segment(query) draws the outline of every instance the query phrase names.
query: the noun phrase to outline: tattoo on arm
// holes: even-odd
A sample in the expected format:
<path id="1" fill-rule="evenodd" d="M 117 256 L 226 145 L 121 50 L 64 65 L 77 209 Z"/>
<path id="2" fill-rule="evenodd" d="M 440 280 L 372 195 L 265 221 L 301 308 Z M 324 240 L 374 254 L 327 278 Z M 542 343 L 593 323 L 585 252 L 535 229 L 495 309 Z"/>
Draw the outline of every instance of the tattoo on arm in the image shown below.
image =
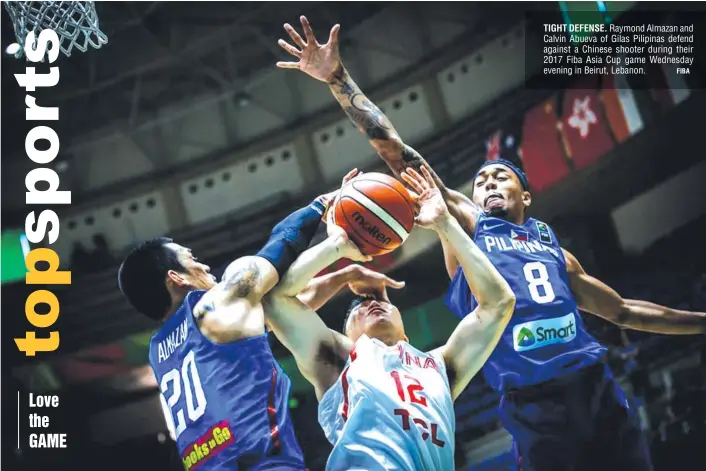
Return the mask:
<path id="1" fill-rule="evenodd" d="M 356 126 L 372 140 L 387 140 L 397 135 L 390 122 L 380 109 L 376 106 L 363 94 L 344 69 L 340 69 L 336 74 L 333 81 L 330 85 L 332 91 L 334 95 L 341 104 L 346 113 Z"/>
<path id="2" fill-rule="evenodd" d="M 260 278 L 260 269 L 255 261 L 249 261 L 248 263 L 238 268 L 224 280 L 225 288 L 237 298 L 245 298 L 251 295 L 256 288 Z"/>
<path id="3" fill-rule="evenodd" d="M 365 96 L 349 75 L 345 69 L 341 67 L 330 84 L 330 89 L 347 115 L 360 131 L 366 134 L 372 145 L 380 155 L 398 179 L 403 171 L 410 167 L 419 170 L 423 165 L 429 170 L 438 186 L 444 192 L 446 188 L 441 180 L 431 167 L 418 152 L 411 147 L 403 143 L 400 137 L 389 120 L 381 110 Z"/>
<path id="4" fill-rule="evenodd" d="M 197 306 L 197 308 L 194 312 L 194 316 L 197 320 L 201 320 L 207 313 L 215 311 L 215 304 L 212 302 L 208 302 Z"/>

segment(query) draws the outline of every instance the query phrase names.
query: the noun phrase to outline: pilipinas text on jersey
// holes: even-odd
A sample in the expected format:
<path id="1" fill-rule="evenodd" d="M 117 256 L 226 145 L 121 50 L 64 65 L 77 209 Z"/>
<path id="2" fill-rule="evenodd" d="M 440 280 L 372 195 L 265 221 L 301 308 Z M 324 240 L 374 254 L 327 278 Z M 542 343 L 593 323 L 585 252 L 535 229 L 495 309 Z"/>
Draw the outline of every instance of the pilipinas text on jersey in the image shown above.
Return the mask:
<path id="1" fill-rule="evenodd" d="M 295 439 L 287 404 L 291 382 L 274 359 L 266 334 L 227 344 L 215 344 L 203 336 L 195 322 L 192 311 L 205 292 L 195 291 L 188 294 L 178 311 L 165 322 L 150 341 L 149 360 L 156 377 L 167 423 L 176 440 L 178 450 L 186 470 L 235 469 L 248 469 L 264 463 L 285 465 L 304 470 L 302 453 Z"/>
<path id="2" fill-rule="evenodd" d="M 477 220 L 474 241 L 508 282 L 516 296 L 515 311 L 498 345 L 483 368 L 485 378 L 492 387 L 503 390 L 537 384 L 598 362 L 606 350 L 586 331 L 574 297 L 570 290 L 566 264 L 562 250 L 553 231 L 543 222 L 530 218 L 521 226 L 501 219 L 482 215 Z M 462 319 L 477 306 L 460 267 L 451 284 L 446 297 L 447 306 Z"/>
<path id="3" fill-rule="evenodd" d="M 455 419 L 451 394 L 444 361 L 439 355 L 421 352 L 405 342 L 399 342 L 394 346 L 387 346 L 382 342 L 364 335 L 359 338 L 343 371 L 334 385 L 324 394 L 319 405 L 319 421 L 333 449 L 327 463 L 326 471 L 348 471 L 352 469 L 371 471 L 433 471 L 454 469 L 454 441 Z"/>

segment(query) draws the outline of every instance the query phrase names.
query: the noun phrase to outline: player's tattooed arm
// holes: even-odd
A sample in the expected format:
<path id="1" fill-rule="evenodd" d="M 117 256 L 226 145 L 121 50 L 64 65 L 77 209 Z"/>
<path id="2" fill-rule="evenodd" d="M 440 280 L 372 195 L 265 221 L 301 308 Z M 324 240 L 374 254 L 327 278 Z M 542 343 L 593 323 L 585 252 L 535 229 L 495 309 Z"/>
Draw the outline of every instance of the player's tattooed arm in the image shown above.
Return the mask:
<path id="1" fill-rule="evenodd" d="M 447 203 L 452 214 L 461 222 L 473 229 L 479 209 L 468 197 L 461 193 L 448 188 L 420 153 L 410 146 L 404 143 L 387 116 L 370 100 L 363 93 L 341 63 L 328 83 L 332 93 L 347 115 L 360 131 L 366 135 L 370 143 L 396 177 L 401 180 L 402 173 L 409 168 L 419 171 L 423 165 L 429 171 Z"/>
<path id="2" fill-rule="evenodd" d="M 248 256 L 239 258 L 230 264 L 226 269 L 221 282 L 221 287 L 229 298 L 234 299 L 248 299 L 254 302 L 259 302 L 263 296 L 275 286 L 279 278 L 277 272 L 270 262 L 260 257 L 252 256 Z"/>
<path id="3" fill-rule="evenodd" d="M 587 274 L 574 255 L 563 249 L 567 264 L 571 289 L 576 298 L 579 308 L 604 319 L 621 327 L 648 332 L 662 334 L 701 334 L 706 333 L 706 313 L 673 309 L 647 301 L 624 299 L 617 292 L 601 281 Z"/>
<path id="4" fill-rule="evenodd" d="M 238 258 L 228 266 L 221 280 L 216 287 L 206 293 L 194 308 L 194 316 L 202 333 L 213 342 L 221 344 L 233 342 L 241 339 L 263 334 L 265 325 L 262 304 L 262 297 L 274 287 L 279 278 L 277 272 L 272 264 L 263 258 L 254 256 Z"/>
<path id="5" fill-rule="evenodd" d="M 431 172 L 452 213 L 469 231 L 473 231 L 478 209 L 465 195 L 447 188 L 429 165 L 417 151 L 404 143 L 389 120 L 380 109 L 365 96 L 351 77 L 341 61 L 338 38 L 340 26 L 336 25 L 332 27 L 327 43 L 322 44 L 318 42 L 306 17 L 302 16 L 300 20 L 304 34 L 303 38 L 289 23 L 283 26 L 291 39 L 291 43 L 280 39 L 278 44 L 299 61 L 293 62 L 279 61 L 276 66 L 286 69 L 297 69 L 317 80 L 327 83 L 334 96 L 352 121 L 368 138 L 370 142 L 398 179 L 406 168 L 418 170 L 424 166 Z"/>

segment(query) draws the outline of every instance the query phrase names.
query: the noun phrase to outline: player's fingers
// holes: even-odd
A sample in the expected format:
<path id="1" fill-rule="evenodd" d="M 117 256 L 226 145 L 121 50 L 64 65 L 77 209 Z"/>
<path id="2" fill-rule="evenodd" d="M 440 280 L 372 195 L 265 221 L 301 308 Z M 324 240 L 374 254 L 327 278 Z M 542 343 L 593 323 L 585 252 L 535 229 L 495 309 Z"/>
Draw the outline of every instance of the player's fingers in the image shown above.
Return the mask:
<path id="1" fill-rule="evenodd" d="M 278 44 L 286 51 L 292 55 L 298 58 L 301 58 L 302 52 L 282 39 L 278 39 Z"/>
<path id="2" fill-rule="evenodd" d="M 305 16 L 301 16 L 300 19 L 303 29 L 306 38 L 309 43 L 318 44 L 314 35 L 314 33 L 308 20 Z"/>
<path id="3" fill-rule="evenodd" d="M 411 168 L 407 168 L 406 171 L 412 177 L 413 177 L 417 184 L 424 188 L 426 188 L 424 179 L 415 169 Z"/>
<path id="4" fill-rule="evenodd" d="M 301 37 L 298 33 L 290 24 L 286 23 L 285 22 L 284 27 L 287 32 L 296 45 L 303 49 L 305 48 L 307 44 L 306 43 Z"/>
<path id="5" fill-rule="evenodd" d="M 332 27 L 329 38 L 328 44 L 333 45 L 337 45 L 338 41 L 338 35 L 340 30 L 340 26 L 341 25 L 337 24 Z"/>
<path id="6" fill-rule="evenodd" d="M 359 174 L 357 167 L 346 174 L 342 181 L 343 186 L 344 185 L 354 178 Z"/>
<path id="7" fill-rule="evenodd" d="M 417 225 L 421 227 L 428 227 L 428 221 L 425 221 L 420 214 L 419 216 L 415 217 L 415 225 Z"/>
<path id="8" fill-rule="evenodd" d="M 426 181 L 431 188 L 436 188 L 436 184 L 429 170 L 428 170 L 426 166 L 422 166 L 421 169 L 423 175 Z"/>
<path id="9" fill-rule="evenodd" d="M 406 171 L 401 174 L 401 177 L 404 181 L 406 183 L 417 193 L 419 194 L 423 192 L 424 190 L 423 188 L 415 178 L 407 171 Z"/>
<path id="10" fill-rule="evenodd" d="M 336 220 L 335 210 L 336 208 L 336 198 L 338 198 L 338 194 L 336 196 L 327 209 L 326 221 L 325 221 L 327 226 L 331 225 L 332 226 L 336 226 L 338 227 Z"/>
<path id="11" fill-rule="evenodd" d="M 401 281 L 397 281 L 392 279 L 388 277 L 386 277 L 386 286 L 396 289 L 400 289 L 404 287 L 405 286 L 405 282 Z"/>
<path id="12" fill-rule="evenodd" d="M 296 62 L 292 62 L 280 61 L 276 63 L 276 67 L 287 69 L 298 69 L 300 65 Z"/>

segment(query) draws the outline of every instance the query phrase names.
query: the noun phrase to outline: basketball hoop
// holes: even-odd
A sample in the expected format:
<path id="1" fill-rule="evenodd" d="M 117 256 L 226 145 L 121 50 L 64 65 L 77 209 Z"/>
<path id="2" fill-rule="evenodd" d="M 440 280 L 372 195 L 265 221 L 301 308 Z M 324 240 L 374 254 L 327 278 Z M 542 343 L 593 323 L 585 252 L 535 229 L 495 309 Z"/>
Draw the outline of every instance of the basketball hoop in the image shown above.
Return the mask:
<path id="1" fill-rule="evenodd" d="M 60 39 L 60 49 L 68 58 L 74 48 L 86 53 L 89 45 L 97 50 L 109 41 L 107 37 L 100 29 L 98 18 L 93 1 L 4 1 L 5 7 L 12 20 L 15 34 L 18 44 L 22 47 L 14 54 L 17 59 L 23 55 L 25 40 L 29 32 L 34 30 L 37 36 L 42 30 L 50 29 L 56 32 Z"/>

